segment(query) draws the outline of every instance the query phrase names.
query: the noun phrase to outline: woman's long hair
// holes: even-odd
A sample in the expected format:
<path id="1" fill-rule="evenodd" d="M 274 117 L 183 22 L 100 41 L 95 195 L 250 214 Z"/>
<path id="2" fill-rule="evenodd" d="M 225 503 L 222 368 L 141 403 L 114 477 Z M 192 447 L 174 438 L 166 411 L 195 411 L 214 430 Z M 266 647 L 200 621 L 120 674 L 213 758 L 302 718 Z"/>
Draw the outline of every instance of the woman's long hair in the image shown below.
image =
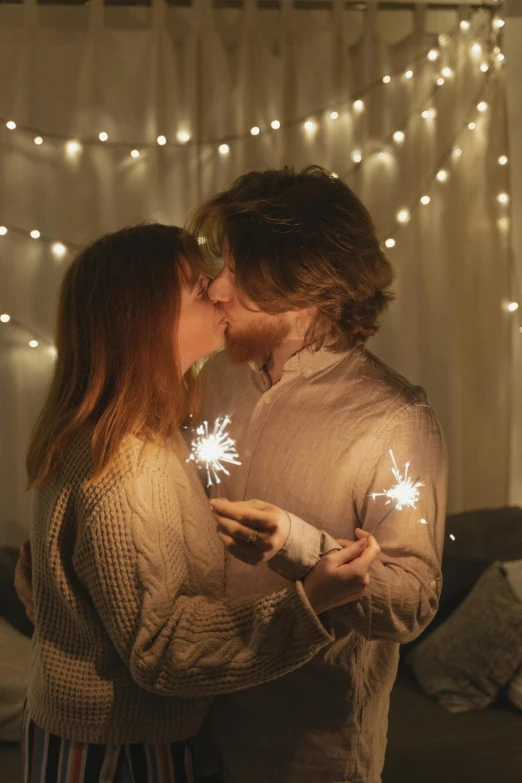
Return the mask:
<path id="1" fill-rule="evenodd" d="M 68 446 L 77 433 L 88 424 L 92 429 L 93 480 L 106 473 L 123 439 L 130 434 L 152 440 L 170 437 L 197 403 L 196 383 L 192 370 L 181 376 L 176 337 L 181 303 L 181 290 L 184 282 L 194 283 L 202 270 L 203 263 L 195 241 L 178 227 L 146 223 L 105 235 L 79 252 L 67 270 L 62 283 L 59 301 L 56 336 L 57 359 L 47 398 L 33 430 L 26 464 L 30 487 L 41 486 L 66 456 Z"/>

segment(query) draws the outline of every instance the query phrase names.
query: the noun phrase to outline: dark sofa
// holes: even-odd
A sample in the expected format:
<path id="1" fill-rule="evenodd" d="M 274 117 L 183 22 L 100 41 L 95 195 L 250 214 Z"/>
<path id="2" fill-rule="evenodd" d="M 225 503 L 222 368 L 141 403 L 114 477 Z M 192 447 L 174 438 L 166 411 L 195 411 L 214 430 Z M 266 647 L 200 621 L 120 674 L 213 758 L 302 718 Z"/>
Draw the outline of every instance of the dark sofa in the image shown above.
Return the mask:
<path id="1" fill-rule="evenodd" d="M 503 694 L 487 709 L 475 713 L 450 714 L 426 696 L 419 688 L 405 661 L 408 650 L 445 620 L 471 590 L 482 572 L 495 560 L 522 560 L 522 509 L 516 507 L 463 513 L 448 516 L 446 543 L 443 564 L 444 585 L 438 615 L 422 637 L 401 649 L 401 664 L 391 700 L 387 756 L 383 776 L 383 783 L 522 783 L 522 712 L 511 705 Z M 28 634 L 30 627 L 12 589 L 12 573 L 17 554 L 3 552 L 0 556 L 0 613 L 20 630 Z M 0 783 L 18 783 L 22 780 L 19 746 L 0 743 Z"/>

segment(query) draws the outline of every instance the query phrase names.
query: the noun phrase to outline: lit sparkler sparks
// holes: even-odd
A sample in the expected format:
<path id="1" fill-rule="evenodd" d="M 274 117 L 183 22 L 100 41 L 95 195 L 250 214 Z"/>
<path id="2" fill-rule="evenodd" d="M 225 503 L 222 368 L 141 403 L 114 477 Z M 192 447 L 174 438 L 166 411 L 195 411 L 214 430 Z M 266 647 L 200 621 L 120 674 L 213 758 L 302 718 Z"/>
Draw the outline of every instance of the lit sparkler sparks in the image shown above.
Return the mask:
<path id="1" fill-rule="evenodd" d="M 234 441 L 225 429 L 231 420 L 228 415 L 215 421 L 213 432 L 209 433 L 208 421 L 203 422 L 196 430 L 197 437 L 191 443 L 191 454 L 187 461 L 193 461 L 198 465 L 204 464 L 207 472 L 207 486 L 221 483 L 218 473 L 223 472 L 227 475 L 231 475 L 222 463 L 241 465 Z"/>
<path id="2" fill-rule="evenodd" d="M 395 509 L 400 511 L 404 508 L 415 508 L 420 495 L 419 488 L 425 486 L 418 478 L 415 482 L 409 474 L 410 462 L 406 462 L 404 468 L 404 476 L 398 468 L 392 449 L 389 450 L 392 461 L 392 473 L 395 478 L 397 483 L 388 489 L 384 489 L 383 492 L 375 493 L 370 493 L 373 500 L 380 496 L 387 498 L 386 506 L 394 502 L 394 506 L 389 513 Z M 383 520 L 377 524 L 380 525 Z M 424 520 L 420 521 L 425 524 Z"/>

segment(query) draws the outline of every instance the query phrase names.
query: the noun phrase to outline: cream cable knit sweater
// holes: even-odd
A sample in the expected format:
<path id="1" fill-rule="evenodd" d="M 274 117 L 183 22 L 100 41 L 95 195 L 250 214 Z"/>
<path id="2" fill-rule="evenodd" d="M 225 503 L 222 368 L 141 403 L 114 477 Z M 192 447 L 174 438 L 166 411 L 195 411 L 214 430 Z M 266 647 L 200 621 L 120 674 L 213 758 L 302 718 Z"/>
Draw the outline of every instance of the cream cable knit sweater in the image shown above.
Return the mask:
<path id="1" fill-rule="evenodd" d="M 68 458 L 58 477 L 37 492 L 31 532 L 36 620 L 27 706 L 30 717 L 41 727 L 66 738 L 97 743 L 165 742 L 187 738 L 197 733 L 212 696 L 254 686 L 286 674 L 311 659 L 317 651 L 333 640 L 312 610 L 300 582 L 258 600 L 224 600 L 224 552 L 197 472 L 185 463 L 186 453 L 183 444 L 153 445 L 128 437 L 108 473 L 88 489 L 83 484 L 91 472 L 90 435 L 85 433 L 72 444 Z"/>

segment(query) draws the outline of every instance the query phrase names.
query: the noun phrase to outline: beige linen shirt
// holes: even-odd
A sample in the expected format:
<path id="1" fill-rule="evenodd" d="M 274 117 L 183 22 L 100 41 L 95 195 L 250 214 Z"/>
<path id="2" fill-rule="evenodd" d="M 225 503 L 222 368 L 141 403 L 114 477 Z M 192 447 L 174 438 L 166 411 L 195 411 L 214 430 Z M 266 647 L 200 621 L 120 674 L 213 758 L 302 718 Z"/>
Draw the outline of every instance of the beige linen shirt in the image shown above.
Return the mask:
<path id="1" fill-rule="evenodd" d="M 225 783 L 378 783 L 381 779 L 386 743 L 389 696 L 397 671 L 399 644 L 412 640 L 430 623 L 437 609 L 440 590 L 446 495 L 446 455 L 441 429 L 423 390 L 406 381 L 365 349 L 357 347 L 344 354 L 303 349 L 286 363 L 281 381 L 272 386 L 267 373 L 253 365 L 232 365 L 225 351 L 211 360 L 203 370 L 203 420 L 231 414 L 230 434 L 236 439 L 242 464 L 224 477 L 218 493 L 232 500 L 258 498 L 275 504 L 292 513 L 291 533 L 282 553 L 267 564 L 253 567 L 228 557 L 225 594 L 230 598 L 261 596 L 288 584 L 283 575 L 293 580 L 303 576 L 335 543 L 332 537 L 353 539 L 356 526 L 371 532 L 383 518 L 376 535 L 382 551 L 370 571 L 371 583 L 364 598 L 328 613 L 335 640 L 299 669 L 272 682 L 216 698 L 206 722 L 221 755 Z M 397 509 L 382 496 L 372 497 L 372 493 L 385 491 L 395 483 L 390 449 L 402 474 L 408 461 L 410 477 L 423 482 L 416 508 Z"/>

